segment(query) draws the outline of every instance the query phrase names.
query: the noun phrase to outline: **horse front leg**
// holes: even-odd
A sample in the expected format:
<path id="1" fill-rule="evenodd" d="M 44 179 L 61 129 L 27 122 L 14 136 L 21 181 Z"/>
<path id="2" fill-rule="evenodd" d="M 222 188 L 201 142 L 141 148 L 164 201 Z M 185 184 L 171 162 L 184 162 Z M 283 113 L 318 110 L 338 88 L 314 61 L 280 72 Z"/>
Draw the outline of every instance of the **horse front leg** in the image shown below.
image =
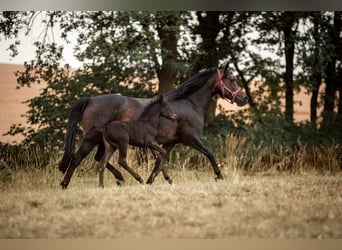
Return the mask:
<path id="1" fill-rule="evenodd" d="M 126 160 L 127 152 L 127 145 L 120 145 L 119 148 L 119 152 L 118 163 L 125 169 L 141 184 L 145 183 L 144 182 L 140 175 L 137 174 L 134 170 L 129 167 Z"/>
<path id="2" fill-rule="evenodd" d="M 108 162 L 107 161 L 106 167 L 114 176 L 116 179 L 116 181 L 117 185 L 121 186 L 123 185 L 125 181 L 123 176 L 122 173 L 113 166 Z M 101 139 L 101 141 L 98 145 L 97 153 L 96 153 L 95 157 L 94 157 L 96 161 L 100 162 L 102 159 L 104 155 L 105 151 L 105 149 L 103 141 Z"/>
<path id="3" fill-rule="evenodd" d="M 172 149 L 173 149 L 176 144 L 174 143 L 170 143 L 168 144 L 164 144 L 162 147 L 166 152 L 165 156 L 161 156 L 163 155 L 156 153 L 153 149 L 152 151 L 156 159 L 155 165 L 147 181 L 146 180 L 146 184 L 152 184 L 156 176 L 162 171 L 164 178 L 169 184 L 172 184 L 173 182 L 172 180 L 166 171 L 164 164 L 166 160 L 167 156 Z M 163 159 L 160 158 L 163 157 Z"/>
<path id="4" fill-rule="evenodd" d="M 215 158 L 212 152 L 206 147 L 203 144 L 199 138 L 194 136 L 191 136 L 184 138 L 182 141 L 183 144 L 191 147 L 204 154 L 209 160 L 216 175 L 215 179 L 217 180 L 221 180 L 224 178 L 223 177 L 217 163 Z"/>
<path id="5" fill-rule="evenodd" d="M 149 147 L 154 153 L 156 157 L 156 161 L 155 166 L 148 179 L 146 183 L 147 184 L 151 184 L 153 183 L 155 178 L 159 173 L 161 171 L 163 171 L 164 177 L 171 185 L 172 183 L 172 181 L 164 169 L 164 163 L 166 159 L 167 155 L 167 150 L 160 146 L 159 146 L 157 142 L 152 142 L 149 146 Z"/>

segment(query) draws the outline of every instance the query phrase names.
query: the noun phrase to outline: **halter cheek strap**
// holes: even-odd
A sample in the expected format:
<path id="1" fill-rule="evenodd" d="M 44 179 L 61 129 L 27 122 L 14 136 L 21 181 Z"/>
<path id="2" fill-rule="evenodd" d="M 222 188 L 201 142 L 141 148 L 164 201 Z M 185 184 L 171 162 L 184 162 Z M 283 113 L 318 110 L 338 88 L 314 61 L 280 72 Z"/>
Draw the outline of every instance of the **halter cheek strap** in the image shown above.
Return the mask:
<path id="1" fill-rule="evenodd" d="M 220 81 L 220 83 L 222 94 L 222 98 L 225 98 L 225 90 L 229 92 L 232 96 L 231 104 L 232 103 L 236 102 L 235 101 L 235 97 L 239 92 L 241 89 L 240 87 L 236 88 L 238 89 L 234 91 L 229 88 L 225 85 L 223 83 L 221 74 L 218 68 L 217 71 L 218 77 Z"/>

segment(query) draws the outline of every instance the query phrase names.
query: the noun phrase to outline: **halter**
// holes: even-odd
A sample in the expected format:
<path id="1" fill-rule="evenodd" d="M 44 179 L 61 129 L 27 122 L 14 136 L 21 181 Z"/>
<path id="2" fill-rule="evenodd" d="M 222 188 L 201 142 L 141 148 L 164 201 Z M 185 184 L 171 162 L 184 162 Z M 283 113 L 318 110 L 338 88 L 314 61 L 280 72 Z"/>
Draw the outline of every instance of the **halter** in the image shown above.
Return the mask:
<path id="1" fill-rule="evenodd" d="M 233 104 L 235 100 L 235 96 L 238 94 L 241 89 L 239 86 L 236 91 L 234 91 L 229 88 L 223 84 L 222 77 L 220 72 L 219 69 L 217 69 L 217 73 L 220 80 L 222 95 L 223 99 L 225 96 L 225 90 L 229 92 L 232 96 L 232 98 L 231 103 Z"/>

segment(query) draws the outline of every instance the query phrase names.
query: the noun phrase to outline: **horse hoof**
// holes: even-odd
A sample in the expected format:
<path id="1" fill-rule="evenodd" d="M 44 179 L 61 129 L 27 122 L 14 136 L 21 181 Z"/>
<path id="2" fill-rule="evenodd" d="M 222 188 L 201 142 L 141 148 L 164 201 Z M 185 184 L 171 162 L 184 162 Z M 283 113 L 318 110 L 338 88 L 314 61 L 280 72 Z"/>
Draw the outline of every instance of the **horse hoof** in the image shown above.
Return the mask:
<path id="1" fill-rule="evenodd" d="M 171 178 L 169 177 L 165 177 L 165 179 L 171 186 L 173 183 L 173 182 Z"/>
<path id="2" fill-rule="evenodd" d="M 65 184 L 63 180 L 60 184 L 62 186 L 62 190 L 63 190 L 67 189 L 67 185 L 66 182 Z"/>
<path id="3" fill-rule="evenodd" d="M 224 179 L 222 175 L 215 177 L 215 181 L 222 181 Z"/>
<path id="4" fill-rule="evenodd" d="M 123 186 L 124 185 L 124 181 L 120 180 L 117 180 L 116 183 L 118 186 Z"/>

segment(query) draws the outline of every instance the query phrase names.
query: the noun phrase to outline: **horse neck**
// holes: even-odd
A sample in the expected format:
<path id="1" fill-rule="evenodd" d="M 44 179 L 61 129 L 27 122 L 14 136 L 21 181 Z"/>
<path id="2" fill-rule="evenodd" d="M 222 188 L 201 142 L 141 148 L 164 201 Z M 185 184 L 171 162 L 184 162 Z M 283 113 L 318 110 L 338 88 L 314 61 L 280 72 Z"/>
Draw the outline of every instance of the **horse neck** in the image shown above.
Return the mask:
<path id="1" fill-rule="evenodd" d="M 203 86 L 196 91 L 191 94 L 188 98 L 191 99 L 192 103 L 195 105 L 204 112 L 205 111 L 208 109 L 211 98 L 213 94 L 212 93 L 213 86 L 214 82 L 211 76 L 208 80 Z"/>
<path id="2" fill-rule="evenodd" d="M 146 113 L 145 111 L 141 116 L 140 115 L 139 121 L 149 122 L 153 127 L 157 127 L 161 110 L 160 104 L 152 104 L 152 107 L 147 107 Z"/>

